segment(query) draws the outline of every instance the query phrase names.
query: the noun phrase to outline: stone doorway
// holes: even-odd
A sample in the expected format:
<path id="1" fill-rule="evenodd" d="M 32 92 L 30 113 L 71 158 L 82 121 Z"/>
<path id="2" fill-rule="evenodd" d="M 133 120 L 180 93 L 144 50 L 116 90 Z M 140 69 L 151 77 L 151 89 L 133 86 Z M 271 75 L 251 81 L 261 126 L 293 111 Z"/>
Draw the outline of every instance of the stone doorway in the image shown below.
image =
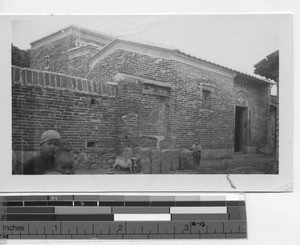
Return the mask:
<path id="1" fill-rule="evenodd" d="M 242 152 L 246 150 L 247 140 L 247 117 L 248 111 L 247 107 L 236 106 L 235 109 L 235 136 L 234 151 L 237 152 Z"/>

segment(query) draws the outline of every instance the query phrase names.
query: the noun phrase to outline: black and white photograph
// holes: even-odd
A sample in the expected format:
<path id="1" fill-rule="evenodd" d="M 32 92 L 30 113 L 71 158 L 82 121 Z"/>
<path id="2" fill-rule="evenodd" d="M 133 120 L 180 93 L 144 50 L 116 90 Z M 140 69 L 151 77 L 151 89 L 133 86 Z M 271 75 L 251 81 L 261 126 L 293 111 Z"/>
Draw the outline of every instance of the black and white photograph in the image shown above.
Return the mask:
<path id="1" fill-rule="evenodd" d="M 225 179 L 229 189 L 236 190 L 234 176 L 269 176 L 273 179 L 280 175 L 285 166 L 291 166 L 289 161 L 280 162 L 279 120 L 279 84 L 281 68 L 292 62 L 288 58 L 281 62 L 281 55 L 287 57 L 285 47 L 290 47 L 291 16 L 287 14 L 261 14 L 193 15 L 176 14 L 172 15 L 101 15 L 21 16 L 11 17 L 11 145 L 12 157 L 11 176 L 69 175 L 65 178 L 73 176 L 98 175 L 116 178 L 147 178 L 154 175 L 163 178 L 169 176 L 201 179 L 207 176 Z M 282 37 L 282 28 L 289 34 Z M 286 175 L 291 175 L 292 171 L 288 170 Z"/>
<path id="2" fill-rule="evenodd" d="M 158 244 L 198 243 L 208 244 L 227 240 L 234 244 L 297 244 L 298 237 L 299 203 L 299 163 L 299 130 L 298 126 L 299 74 L 299 7 L 294 0 L 211 1 L 181 0 L 141 1 L 137 0 L 83 1 L 66 1 L 2 0 L 0 6 L 0 69 L 1 73 L 0 94 L 1 129 L 0 152 L 1 159 L 0 178 L 0 238 L 14 244 L 25 243 L 63 243 L 74 244 L 83 239 L 91 244 L 111 243 L 110 239 L 127 244 L 142 244 L 148 240 Z"/>
<path id="3" fill-rule="evenodd" d="M 230 16 L 118 16 L 96 17 L 94 27 L 90 27 L 91 21 L 84 18 L 80 26 L 80 17 L 72 19 L 77 23 L 66 26 L 59 21 L 16 21 L 12 23 L 13 40 L 12 50 L 12 148 L 15 161 L 13 170 L 14 174 L 206 174 L 278 174 L 278 122 L 279 42 L 276 22 L 270 28 L 269 23 L 281 20 L 278 16 L 260 16 L 256 15 Z M 254 42 L 260 32 L 264 32 L 261 41 Z M 253 29 L 254 25 L 263 21 L 265 25 Z M 104 29 L 96 25 L 100 22 Z"/>

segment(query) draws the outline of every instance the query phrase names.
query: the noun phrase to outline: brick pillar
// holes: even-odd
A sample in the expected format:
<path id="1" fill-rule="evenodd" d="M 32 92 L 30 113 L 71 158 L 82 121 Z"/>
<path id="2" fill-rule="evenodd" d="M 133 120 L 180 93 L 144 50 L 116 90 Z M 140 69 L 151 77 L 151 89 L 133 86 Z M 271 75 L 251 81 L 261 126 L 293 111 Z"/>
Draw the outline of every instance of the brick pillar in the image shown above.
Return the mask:
<path id="1" fill-rule="evenodd" d="M 125 75 L 119 74 L 114 77 L 114 81 L 118 83 L 118 104 L 119 108 L 118 125 L 118 133 L 119 137 L 118 148 L 118 153 L 122 152 L 125 147 L 131 147 L 133 148 L 138 146 L 139 136 L 139 117 L 141 106 L 141 100 L 142 88 L 141 84 L 137 79 L 131 78 Z"/>

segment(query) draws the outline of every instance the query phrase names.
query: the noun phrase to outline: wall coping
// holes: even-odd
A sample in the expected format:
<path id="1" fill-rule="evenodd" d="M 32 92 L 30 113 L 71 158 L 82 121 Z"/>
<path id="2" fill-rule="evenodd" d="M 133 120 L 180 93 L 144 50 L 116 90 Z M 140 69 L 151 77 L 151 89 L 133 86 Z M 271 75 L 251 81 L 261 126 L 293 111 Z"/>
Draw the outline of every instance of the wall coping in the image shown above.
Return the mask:
<path id="1" fill-rule="evenodd" d="M 98 96 L 116 98 L 117 94 L 117 85 L 113 84 L 109 84 L 101 81 L 98 82 L 79 77 L 71 76 L 60 73 L 24 68 L 16 66 L 12 66 L 12 83 L 19 84 L 22 86 L 33 86 L 47 88 L 72 91 L 78 93 L 93 95 Z"/>

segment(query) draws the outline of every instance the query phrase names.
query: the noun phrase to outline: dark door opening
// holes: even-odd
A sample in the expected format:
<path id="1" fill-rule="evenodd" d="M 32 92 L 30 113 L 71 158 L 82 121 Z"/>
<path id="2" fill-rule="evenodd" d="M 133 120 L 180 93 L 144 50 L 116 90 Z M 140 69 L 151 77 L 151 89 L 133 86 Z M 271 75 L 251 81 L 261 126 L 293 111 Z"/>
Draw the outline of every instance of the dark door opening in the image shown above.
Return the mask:
<path id="1" fill-rule="evenodd" d="M 247 134 L 247 109 L 246 107 L 242 107 L 236 106 L 235 113 L 235 138 L 234 151 L 237 152 L 243 151 L 246 144 L 247 138 L 246 140 Z"/>

